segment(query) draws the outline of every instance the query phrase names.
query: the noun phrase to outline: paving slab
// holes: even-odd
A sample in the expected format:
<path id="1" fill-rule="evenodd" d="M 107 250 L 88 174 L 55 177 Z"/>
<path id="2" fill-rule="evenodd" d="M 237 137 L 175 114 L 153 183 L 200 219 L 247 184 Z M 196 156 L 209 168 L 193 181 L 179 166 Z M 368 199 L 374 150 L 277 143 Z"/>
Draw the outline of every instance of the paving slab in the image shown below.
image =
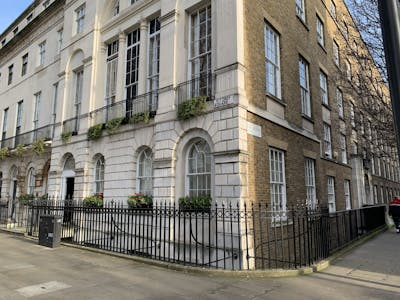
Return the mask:
<path id="1" fill-rule="evenodd" d="M 231 300 L 244 299 L 400 299 L 400 263 L 398 256 L 400 245 L 400 236 L 392 231 L 388 231 L 367 242 L 347 255 L 335 261 L 333 265 L 321 272 L 310 275 L 288 278 L 236 278 L 222 277 L 200 274 L 190 274 L 160 268 L 125 259 L 63 246 L 53 249 L 38 246 L 35 241 L 28 240 L 23 237 L 0 233 L 0 300 L 15 300 L 26 299 L 43 300 L 68 299 L 75 300 L 82 299 L 95 300 L 110 299 L 114 300 L 133 299 L 175 299 L 227 299 Z"/>

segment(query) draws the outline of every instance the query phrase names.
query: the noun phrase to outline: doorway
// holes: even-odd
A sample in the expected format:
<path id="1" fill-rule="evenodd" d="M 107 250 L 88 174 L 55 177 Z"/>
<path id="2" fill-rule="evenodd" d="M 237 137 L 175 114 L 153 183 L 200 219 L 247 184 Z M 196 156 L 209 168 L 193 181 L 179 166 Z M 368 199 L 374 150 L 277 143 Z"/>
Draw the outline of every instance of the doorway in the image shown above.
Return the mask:
<path id="1" fill-rule="evenodd" d="M 66 161 L 64 165 L 63 173 L 62 178 L 62 199 L 64 202 L 64 210 L 63 223 L 70 223 L 73 219 L 73 211 L 75 180 L 75 160 L 71 155 Z"/>

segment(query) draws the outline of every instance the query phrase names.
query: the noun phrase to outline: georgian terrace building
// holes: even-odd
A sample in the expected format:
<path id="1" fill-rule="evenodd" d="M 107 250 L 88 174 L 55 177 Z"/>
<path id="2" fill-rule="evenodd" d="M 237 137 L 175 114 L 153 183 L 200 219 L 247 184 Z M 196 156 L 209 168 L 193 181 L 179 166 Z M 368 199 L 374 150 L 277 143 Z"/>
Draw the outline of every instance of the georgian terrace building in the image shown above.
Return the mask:
<path id="1" fill-rule="evenodd" d="M 213 0 L 209 1 L 187 0 L 36 0 L 0 35 L 0 71 L 1 151 L 0 156 L 1 198 L 5 201 L 23 194 L 48 195 L 60 199 L 73 198 L 77 199 L 102 192 L 106 201 L 113 200 L 124 203 L 131 193 L 140 192 L 152 195 L 154 200 L 171 203 L 186 195 L 210 195 L 215 203 L 262 203 L 276 209 L 298 204 L 325 204 L 333 211 L 354 208 L 367 204 L 386 202 L 399 191 L 398 161 L 394 150 L 393 157 L 382 159 L 365 132 L 359 102 L 343 92 L 333 78 L 338 69 L 348 68 L 342 48 L 346 41 L 342 25 L 352 21 L 343 1 L 299 0 Z M 360 37 L 358 47 L 365 50 Z"/>

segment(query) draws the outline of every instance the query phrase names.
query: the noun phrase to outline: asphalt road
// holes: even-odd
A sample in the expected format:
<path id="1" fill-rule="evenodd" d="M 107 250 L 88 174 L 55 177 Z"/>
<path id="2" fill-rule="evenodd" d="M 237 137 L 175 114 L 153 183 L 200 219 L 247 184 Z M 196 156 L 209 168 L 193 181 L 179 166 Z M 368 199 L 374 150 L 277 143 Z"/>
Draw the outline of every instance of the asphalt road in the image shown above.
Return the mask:
<path id="1" fill-rule="evenodd" d="M 301 277 L 272 279 L 226 278 L 187 274 L 146 265 L 132 261 L 63 246 L 55 249 L 40 247 L 33 241 L 0 232 L 0 300 L 29 299 L 97 299 L 164 299 L 227 299 L 231 300 L 242 299 L 400 299 L 400 236 L 392 232 L 386 232 L 358 248 L 350 254 L 339 260 L 323 272 Z"/>

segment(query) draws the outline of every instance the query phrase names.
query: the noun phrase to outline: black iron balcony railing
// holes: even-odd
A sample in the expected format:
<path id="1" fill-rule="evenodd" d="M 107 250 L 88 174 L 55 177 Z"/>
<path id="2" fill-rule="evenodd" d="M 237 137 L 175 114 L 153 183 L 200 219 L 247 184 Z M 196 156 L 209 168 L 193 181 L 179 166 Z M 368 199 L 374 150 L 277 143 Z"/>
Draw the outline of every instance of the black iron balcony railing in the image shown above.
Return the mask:
<path id="1" fill-rule="evenodd" d="M 127 122 L 133 117 L 138 114 L 145 113 L 149 113 L 150 118 L 154 116 L 156 112 L 158 104 L 158 91 L 153 91 L 151 92 L 137 96 L 134 98 L 112 103 L 99 109 L 95 110 L 90 113 L 91 122 L 91 126 L 107 123 L 110 120 L 117 118 L 125 118 Z"/>
<path id="2" fill-rule="evenodd" d="M 75 118 L 68 119 L 64 121 L 63 122 L 63 127 L 62 131 L 63 133 L 67 133 L 71 132 L 72 134 L 76 134 L 78 131 L 78 124 L 79 120 L 77 117 L 73 117 Z"/>
<path id="3" fill-rule="evenodd" d="M 211 74 L 203 74 L 193 79 L 186 82 L 182 83 L 177 86 L 178 104 L 190 99 L 198 97 L 205 97 L 209 100 L 213 100 L 215 95 L 215 84 L 216 78 L 215 74 L 209 73 Z"/>
<path id="4" fill-rule="evenodd" d="M 13 137 L 7 138 L 1 141 L 1 148 L 5 148 L 6 147 L 10 149 L 12 149 L 16 147 L 21 144 L 24 145 L 29 145 L 36 141 L 40 139 L 45 139 L 43 140 L 48 141 L 52 139 L 52 130 L 54 125 L 51 124 L 25 133 L 19 134 Z"/>

